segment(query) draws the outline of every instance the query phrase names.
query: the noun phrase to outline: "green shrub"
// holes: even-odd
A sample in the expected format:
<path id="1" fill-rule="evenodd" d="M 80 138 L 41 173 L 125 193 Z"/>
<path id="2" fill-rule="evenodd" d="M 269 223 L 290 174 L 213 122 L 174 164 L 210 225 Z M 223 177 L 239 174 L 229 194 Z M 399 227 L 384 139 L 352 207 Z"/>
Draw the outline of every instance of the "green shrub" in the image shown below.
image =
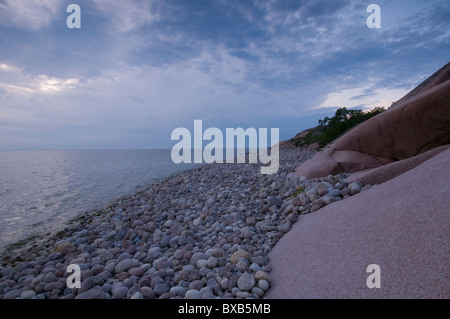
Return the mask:
<path id="1" fill-rule="evenodd" d="M 385 109 L 381 107 L 377 107 L 370 111 L 365 112 L 361 110 L 348 110 L 346 107 L 336 110 L 335 115 L 331 118 L 326 117 L 318 122 L 321 125 L 325 125 L 326 128 L 323 134 L 317 137 L 317 141 L 320 145 L 322 147 L 331 142 L 353 127 L 385 111 Z"/>

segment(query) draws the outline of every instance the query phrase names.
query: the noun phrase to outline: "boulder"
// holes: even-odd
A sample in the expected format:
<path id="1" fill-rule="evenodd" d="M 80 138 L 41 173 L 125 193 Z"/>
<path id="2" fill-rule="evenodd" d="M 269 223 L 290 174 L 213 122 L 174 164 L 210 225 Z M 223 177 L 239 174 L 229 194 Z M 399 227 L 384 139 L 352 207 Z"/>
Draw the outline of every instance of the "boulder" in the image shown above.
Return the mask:
<path id="1" fill-rule="evenodd" d="M 373 298 L 378 299 L 414 299 L 418 298 L 431 299 L 448 299 L 448 221 L 450 202 L 449 190 L 450 170 L 450 147 L 438 154 L 412 169 L 376 187 L 372 187 L 358 195 L 322 208 L 320 213 L 302 216 L 302 222 L 294 224 L 291 230 L 283 236 L 269 253 L 271 267 L 270 280 L 272 288 L 268 292 L 266 299 L 284 298 L 357 299 Z M 368 289 L 367 280 L 371 274 L 367 269 L 370 264 L 379 264 L 381 271 L 381 289 Z"/>
<path id="2" fill-rule="evenodd" d="M 450 62 L 384 112 L 355 127 L 339 138 L 295 170 L 299 176 L 304 176 L 308 178 L 320 177 L 343 172 L 351 173 L 384 165 L 416 156 L 443 145 L 450 144 Z"/>
<path id="3" fill-rule="evenodd" d="M 308 178 L 325 176 L 331 174 L 335 175 L 343 171 L 342 170 L 339 165 L 330 155 L 328 149 L 321 152 L 319 152 L 311 159 L 307 161 L 295 169 L 297 173 L 300 177 L 304 176 Z"/>

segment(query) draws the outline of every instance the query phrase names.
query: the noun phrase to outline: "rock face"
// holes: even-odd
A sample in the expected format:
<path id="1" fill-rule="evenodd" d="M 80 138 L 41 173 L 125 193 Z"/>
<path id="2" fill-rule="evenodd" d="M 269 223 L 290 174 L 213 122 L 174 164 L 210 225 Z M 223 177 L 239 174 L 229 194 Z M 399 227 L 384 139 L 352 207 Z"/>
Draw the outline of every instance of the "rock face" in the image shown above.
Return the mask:
<path id="1" fill-rule="evenodd" d="M 320 213 L 304 215 L 269 253 L 272 270 L 270 274 L 271 286 L 267 298 L 379 298 L 448 298 L 448 264 L 448 223 L 450 200 L 448 194 L 450 175 L 450 148 L 438 154 L 412 169 L 380 185 L 365 191 L 353 197 L 322 208 Z M 381 289 L 369 289 L 366 281 L 370 275 L 366 270 L 370 264 L 378 264 L 381 270 Z"/>
<path id="2" fill-rule="evenodd" d="M 299 176 L 304 176 L 308 178 L 318 177 L 345 172 L 351 173 L 370 168 L 375 168 L 395 161 L 407 159 L 418 155 L 440 146 L 450 144 L 450 62 L 409 93 L 386 111 L 374 117 L 349 131 L 327 147 L 313 158 L 295 169 Z"/>

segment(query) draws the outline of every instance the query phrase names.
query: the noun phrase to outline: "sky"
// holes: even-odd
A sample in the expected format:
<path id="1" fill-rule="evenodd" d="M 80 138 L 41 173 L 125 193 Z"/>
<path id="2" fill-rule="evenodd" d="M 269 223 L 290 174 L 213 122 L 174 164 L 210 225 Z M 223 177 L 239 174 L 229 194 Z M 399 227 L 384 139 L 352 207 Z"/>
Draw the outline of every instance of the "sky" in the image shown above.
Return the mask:
<path id="1" fill-rule="evenodd" d="M 279 128 L 280 140 L 289 139 L 302 130 L 316 126 L 319 119 L 333 115 L 338 107 L 370 109 L 376 106 L 388 107 L 448 62 L 450 49 L 450 1 L 444 0 L 132 0 L 125 1 L 96 0 L 0 0 L 0 149 L 87 149 L 170 148 L 177 142 L 170 139 L 172 131 L 181 126 L 193 131 L 194 119 L 203 120 L 203 128 Z M 73 2 L 81 7 L 81 28 L 67 28 L 67 6 Z M 366 11 L 368 4 L 380 5 L 381 28 L 368 28 L 366 21 L 371 13 Z"/>

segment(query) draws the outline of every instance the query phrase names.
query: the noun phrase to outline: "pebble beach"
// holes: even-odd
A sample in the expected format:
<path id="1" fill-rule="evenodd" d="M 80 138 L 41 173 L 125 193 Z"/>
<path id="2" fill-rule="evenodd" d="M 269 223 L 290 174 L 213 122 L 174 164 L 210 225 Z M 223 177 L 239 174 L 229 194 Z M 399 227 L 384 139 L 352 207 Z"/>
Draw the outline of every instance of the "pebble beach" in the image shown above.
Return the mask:
<path id="1" fill-rule="evenodd" d="M 0 254 L 0 299 L 164 299 L 177 298 L 196 299 L 221 298 L 263 298 L 271 286 L 270 274 L 271 268 L 268 254 L 278 241 L 303 215 L 314 213 L 323 206 L 345 199 L 371 187 L 358 182 L 346 183 L 347 174 L 331 175 L 320 179 L 292 178 L 288 176 L 298 165 L 312 157 L 316 152 L 298 148 L 294 149 L 280 149 L 280 165 L 278 173 L 271 175 L 260 175 L 260 164 L 209 164 L 179 174 L 149 187 L 134 195 L 116 200 L 104 209 L 88 211 L 69 222 L 65 228 L 54 234 L 29 238 L 10 246 Z M 71 288 L 67 287 L 67 278 L 72 274 L 66 270 L 70 264 L 77 264 L 81 270 L 81 288 Z"/>

